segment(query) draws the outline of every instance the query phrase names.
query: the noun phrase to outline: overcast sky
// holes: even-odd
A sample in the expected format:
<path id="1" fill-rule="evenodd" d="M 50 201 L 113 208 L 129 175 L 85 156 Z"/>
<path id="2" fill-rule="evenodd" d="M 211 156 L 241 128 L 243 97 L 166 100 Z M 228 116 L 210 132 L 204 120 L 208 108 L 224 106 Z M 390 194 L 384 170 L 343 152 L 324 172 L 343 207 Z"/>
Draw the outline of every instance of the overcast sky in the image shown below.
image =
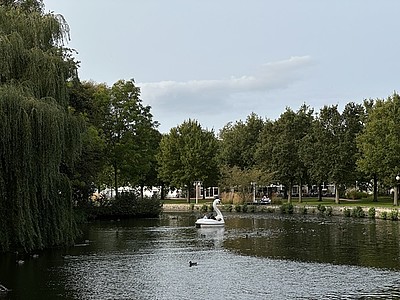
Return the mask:
<path id="1" fill-rule="evenodd" d="M 81 80 L 92 80 L 98 83 L 106 83 L 110 86 L 118 80 L 134 78 L 141 91 L 143 103 L 151 106 L 154 119 L 160 122 L 159 130 L 165 133 L 189 118 L 198 120 L 203 128 L 214 129 L 216 133 L 229 122 L 244 121 L 252 111 L 263 118 L 276 119 L 289 107 L 296 111 L 304 102 L 318 111 L 324 105 L 339 105 L 340 110 L 348 102 L 360 103 L 367 98 L 385 98 L 399 90 L 400 48 L 400 28 L 398 24 L 400 5 L 399 0 L 336 0 L 332 1 L 310 0 L 116 0 L 44 0 L 46 12 L 51 11 L 62 14 L 68 22 L 71 32 L 71 41 L 67 46 L 78 50 L 77 59 L 81 61 L 79 73 Z"/>

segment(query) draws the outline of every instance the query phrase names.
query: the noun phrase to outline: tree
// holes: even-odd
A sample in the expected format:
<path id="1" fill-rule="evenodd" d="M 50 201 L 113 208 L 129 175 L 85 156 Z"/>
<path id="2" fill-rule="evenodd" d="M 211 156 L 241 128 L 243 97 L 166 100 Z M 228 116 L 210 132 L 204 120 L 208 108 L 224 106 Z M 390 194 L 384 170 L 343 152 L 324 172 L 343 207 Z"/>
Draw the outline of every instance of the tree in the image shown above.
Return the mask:
<path id="1" fill-rule="evenodd" d="M 105 145 L 105 141 L 102 129 L 102 125 L 104 122 L 105 115 L 104 113 L 105 109 L 103 104 L 108 102 L 103 100 L 108 98 L 108 92 L 107 87 L 103 84 L 96 84 L 92 82 L 82 82 L 75 80 L 68 83 L 69 97 L 69 104 L 71 109 L 75 115 L 79 115 L 85 122 L 85 130 L 82 134 L 82 150 L 78 161 L 69 176 L 72 180 L 72 186 L 74 201 L 80 205 L 86 205 L 89 200 L 89 196 L 95 192 L 96 188 L 99 188 L 100 176 L 104 171 L 106 160 Z"/>
<path id="2" fill-rule="evenodd" d="M 291 202 L 292 185 L 296 182 L 301 186 L 307 175 L 305 166 L 300 156 L 300 149 L 302 141 L 309 129 L 312 121 L 312 111 L 304 104 L 297 113 L 288 108 L 280 117 L 279 119 L 272 123 L 267 125 L 261 135 L 257 150 L 257 160 L 265 171 L 274 173 L 274 179 L 279 182 L 285 184 L 288 189 L 288 202 Z M 302 200 L 300 195 L 299 201 Z"/>
<path id="3" fill-rule="evenodd" d="M 187 200 L 190 204 L 190 189 L 194 182 L 198 180 L 203 181 L 204 185 L 210 185 L 215 182 L 216 174 L 218 174 L 217 155 L 218 146 L 216 138 L 213 131 L 203 130 L 198 122 L 190 119 L 179 126 L 172 128 L 168 134 L 163 136 L 160 143 L 160 151 L 157 156 L 159 167 L 159 176 L 163 181 L 168 183 L 172 186 L 179 187 L 186 187 L 187 191 Z"/>
<path id="4" fill-rule="evenodd" d="M 400 145 L 398 141 L 400 140 L 400 96 L 395 93 L 386 100 L 377 100 L 373 106 L 368 112 L 367 122 L 363 131 L 357 138 L 357 144 L 360 151 L 360 156 L 357 162 L 360 169 L 367 174 L 374 175 L 383 183 L 389 186 L 397 186 L 396 177 L 400 172 Z M 394 197 L 394 204 L 397 205 L 397 197 Z"/>
<path id="5" fill-rule="evenodd" d="M 0 146 L 0 238 L 0 251 L 15 249 L 30 251 L 41 248 L 72 243 L 77 234 L 73 213 L 70 182 L 63 170 L 72 169 L 80 150 L 80 138 L 82 127 L 79 118 L 75 117 L 68 108 L 66 81 L 76 77 L 77 64 L 69 49 L 62 46 L 68 35 L 68 27 L 63 18 L 53 14 L 44 14 L 40 8 L 41 1 L 6 1 L 0 3 L 0 129 L 2 135 Z"/>
<path id="6" fill-rule="evenodd" d="M 234 124 L 230 123 L 224 126 L 219 135 L 221 141 L 220 146 L 220 158 L 221 164 L 230 166 L 231 167 L 236 166 L 242 169 L 242 170 L 254 167 L 256 163 L 254 155 L 259 137 L 264 125 L 264 121 L 254 113 L 252 113 L 247 117 L 246 122 L 239 121 Z"/>
<path id="7" fill-rule="evenodd" d="M 152 119 L 150 111 L 151 107 L 143 105 L 140 96 L 140 88 L 136 87 L 133 80 L 126 81 L 118 80 L 109 91 L 109 96 L 104 121 L 102 128 L 105 138 L 107 156 L 109 160 L 109 164 L 112 168 L 114 177 L 114 184 L 117 198 L 118 196 L 117 190 L 120 185 L 134 185 L 140 183 L 143 174 L 149 174 L 157 149 L 153 142 L 156 137 L 155 129 L 159 124 Z"/>

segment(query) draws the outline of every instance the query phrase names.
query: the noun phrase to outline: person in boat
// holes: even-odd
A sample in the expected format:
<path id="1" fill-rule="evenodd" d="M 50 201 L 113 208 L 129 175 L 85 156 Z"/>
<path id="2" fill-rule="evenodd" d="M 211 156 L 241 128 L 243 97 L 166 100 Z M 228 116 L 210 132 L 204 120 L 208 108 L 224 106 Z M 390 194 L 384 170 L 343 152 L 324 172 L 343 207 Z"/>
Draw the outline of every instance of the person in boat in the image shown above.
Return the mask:
<path id="1" fill-rule="evenodd" d="M 265 194 L 261 200 L 262 203 L 270 204 L 271 203 L 271 199 L 267 196 Z"/>

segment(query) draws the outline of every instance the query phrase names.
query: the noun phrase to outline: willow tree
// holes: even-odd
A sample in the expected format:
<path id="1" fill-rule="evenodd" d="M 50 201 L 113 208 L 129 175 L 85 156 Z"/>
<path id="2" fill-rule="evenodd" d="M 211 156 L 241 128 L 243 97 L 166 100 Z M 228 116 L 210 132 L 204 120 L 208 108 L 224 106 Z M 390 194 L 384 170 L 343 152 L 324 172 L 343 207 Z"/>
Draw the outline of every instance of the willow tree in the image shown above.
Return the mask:
<path id="1" fill-rule="evenodd" d="M 26 251 L 71 243 L 77 232 L 73 216 L 69 178 L 61 170 L 72 167 L 73 161 L 79 152 L 80 122 L 69 112 L 66 85 L 67 80 L 76 76 L 76 64 L 70 50 L 64 47 L 64 43 L 68 37 L 68 27 L 62 17 L 51 13 L 45 15 L 41 9 L 41 1 L 0 1 L 0 137 L 0 251 L 15 249 Z"/>

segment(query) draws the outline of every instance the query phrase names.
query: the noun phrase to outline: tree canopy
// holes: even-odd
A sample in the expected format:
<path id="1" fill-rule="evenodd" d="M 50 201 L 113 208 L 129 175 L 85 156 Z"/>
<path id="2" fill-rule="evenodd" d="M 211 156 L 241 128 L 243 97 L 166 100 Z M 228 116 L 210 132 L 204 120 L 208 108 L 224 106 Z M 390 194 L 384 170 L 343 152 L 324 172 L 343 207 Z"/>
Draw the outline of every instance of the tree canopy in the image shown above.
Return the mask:
<path id="1" fill-rule="evenodd" d="M 163 136 L 160 143 L 160 151 L 157 156 L 159 167 L 159 176 L 163 181 L 168 183 L 172 186 L 179 187 L 185 187 L 188 191 L 188 202 L 190 202 L 190 191 L 191 187 L 195 181 L 202 181 L 204 185 L 216 184 L 218 173 L 217 153 L 218 149 L 217 141 L 213 131 L 203 130 L 198 122 L 189 119 L 179 126 L 171 129 L 169 133 Z"/>
<path id="2" fill-rule="evenodd" d="M 63 169 L 72 168 L 80 149 L 81 121 L 68 110 L 67 81 L 75 78 L 77 63 L 71 55 L 71 51 L 61 46 L 68 35 L 68 27 L 61 17 L 50 13 L 45 15 L 40 9 L 40 1 L 5 1 L 0 4 L 0 131 L 2 135 L 0 147 L 0 214 L 0 251 L 12 249 L 21 249 L 28 251 L 34 249 L 71 243 L 76 236 L 77 232 L 73 216 L 70 182 Z"/>

